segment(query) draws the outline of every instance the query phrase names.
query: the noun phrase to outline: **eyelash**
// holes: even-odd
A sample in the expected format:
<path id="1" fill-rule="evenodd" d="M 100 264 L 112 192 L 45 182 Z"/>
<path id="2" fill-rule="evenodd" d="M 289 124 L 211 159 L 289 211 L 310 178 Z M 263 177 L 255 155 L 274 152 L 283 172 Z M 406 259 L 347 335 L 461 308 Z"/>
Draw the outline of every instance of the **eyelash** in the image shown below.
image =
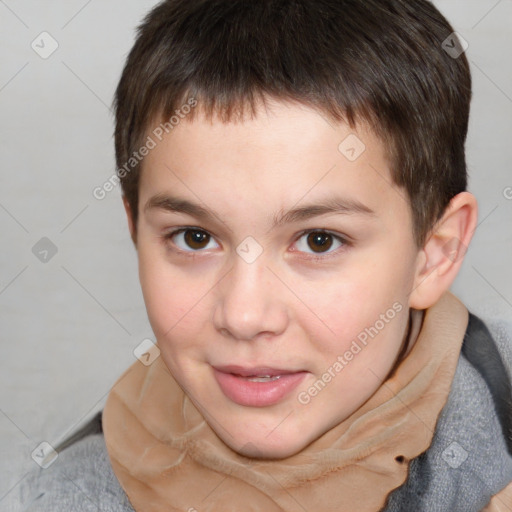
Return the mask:
<path id="1" fill-rule="evenodd" d="M 307 253 L 302 251 L 294 250 L 292 252 L 300 253 L 302 258 L 313 261 L 324 261 L 328 258 L 338 255 L 340 251 L 342 251 L 352 245 L 351 241 L 340 235 L 324 229 L 315 229 L 305 230 L 298 234 L 294 240 L 294 244 L 303 237 L 313 233 L 319 233 L 329 235 L 342 244 L 341 247 L 333 251 L 322 253 Z M 187 251 L 179 248 L 171 241 L 174 237 L 189 230 L 196 231 L 209 235 L 211 238 L 215 239 L 215 237 L 207 231 L 201 228 L 194 226 L 185 226 L 164 234 L 162 237 L 167 246 L 170 242 L 174 246 L 172 250 L 177 253 L 186 257 L 198 257 L 196 256 L 204 250 L 193 250 Z"/>

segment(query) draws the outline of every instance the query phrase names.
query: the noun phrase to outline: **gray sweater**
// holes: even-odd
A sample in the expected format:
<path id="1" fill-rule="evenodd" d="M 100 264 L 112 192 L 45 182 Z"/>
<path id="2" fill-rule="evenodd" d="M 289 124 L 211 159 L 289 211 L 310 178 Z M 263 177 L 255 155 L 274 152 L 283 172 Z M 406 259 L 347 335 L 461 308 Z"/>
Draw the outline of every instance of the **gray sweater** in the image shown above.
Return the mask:
<path id="1" fill-rule="evenodd" d="M 512 361 L 512 335 L 509 324 L 501 323 L 490 324 L 492 335 L 478 317 L 471 316 L 448 401 L 441 414 L 431 446 L 426 452 L 411 462 L 409 476 L 405 484 L 390 494 L 384 512 L 478 512 L 487 505 L 491 497 L 512 481 L 512 393 L 511 389 Z M 8 510 L 19 512 L 133 512 L 131 505 L 116 478 L 111 467 L 102 434 L 100 413 L 63 446 L 56 461 L 46 469 L 39 469 L 28 476 L 19 487 L 17 503 Z"/>

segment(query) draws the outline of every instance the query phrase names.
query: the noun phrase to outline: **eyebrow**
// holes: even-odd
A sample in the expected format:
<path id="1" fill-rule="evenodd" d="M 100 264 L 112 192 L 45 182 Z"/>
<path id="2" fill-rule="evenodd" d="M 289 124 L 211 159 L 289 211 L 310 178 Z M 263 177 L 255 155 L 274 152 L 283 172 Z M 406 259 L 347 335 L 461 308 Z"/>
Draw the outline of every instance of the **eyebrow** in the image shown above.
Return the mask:
<path id="1" fill-rule="evenodd" d="M 302 221 L 319 216 L 329 214 L 334 214 L 376 216 L 375 212 L 367 206 L 357 200 L 350 199 L 333 196 L 322 200 L 318 203 L 293 208 L 285 212 L 281 211 L 274 215 L 272 228 L 280 226 L 284 224 Z M 158 209 L 174 213 L 183 213 L 201 220 L 207 220 L 220 219 L 220 216 L 208 208 L 191 201 L 167 195 L 158 194 L 150 198 L 147 202 L 144 208 L 144 212 L 151 210 Z"/>

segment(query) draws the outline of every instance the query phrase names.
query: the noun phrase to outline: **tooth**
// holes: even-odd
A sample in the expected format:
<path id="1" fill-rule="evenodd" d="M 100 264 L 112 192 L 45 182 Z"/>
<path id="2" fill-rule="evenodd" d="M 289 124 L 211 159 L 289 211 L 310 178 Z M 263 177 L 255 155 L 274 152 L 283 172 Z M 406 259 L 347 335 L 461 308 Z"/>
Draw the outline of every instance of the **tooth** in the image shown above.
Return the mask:
<path id="1" fill-rule="evenodd" d="M 275 375 L 277 376 L 263 376 L 247 377 L 246 379 L 252 382 L 269 382 L 277 380 L 282 376 L 278 375 Z"/>

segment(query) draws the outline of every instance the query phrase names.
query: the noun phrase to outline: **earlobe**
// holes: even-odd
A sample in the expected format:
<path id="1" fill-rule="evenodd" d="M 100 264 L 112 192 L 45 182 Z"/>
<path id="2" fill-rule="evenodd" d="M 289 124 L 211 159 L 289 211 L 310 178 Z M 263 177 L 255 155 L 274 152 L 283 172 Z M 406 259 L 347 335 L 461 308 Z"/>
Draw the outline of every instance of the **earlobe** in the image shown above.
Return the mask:
<path id="1" fill-rule="evenodd" d="M 127 198 L 123 195 L 122 199 L 127 218 L 130 235 L 135 246 L 136 246 L 137 242 L 136 237 L 136 230 L 133 216 L 131 206 Z"/>
<path id="2" fill-rule="evenodd" d="M 413 290 L 410 295 L 410 306 L 415 309 L 425 309 L 433 305 L 452 284 L 460 268 L 470 242 L 476 228 L 478 211 L 476 199 L 473 195 L 467 192 L 463 192 L 453 197 L 441 219 L 437 222 L 419 255 L 417 268 Z"/>

